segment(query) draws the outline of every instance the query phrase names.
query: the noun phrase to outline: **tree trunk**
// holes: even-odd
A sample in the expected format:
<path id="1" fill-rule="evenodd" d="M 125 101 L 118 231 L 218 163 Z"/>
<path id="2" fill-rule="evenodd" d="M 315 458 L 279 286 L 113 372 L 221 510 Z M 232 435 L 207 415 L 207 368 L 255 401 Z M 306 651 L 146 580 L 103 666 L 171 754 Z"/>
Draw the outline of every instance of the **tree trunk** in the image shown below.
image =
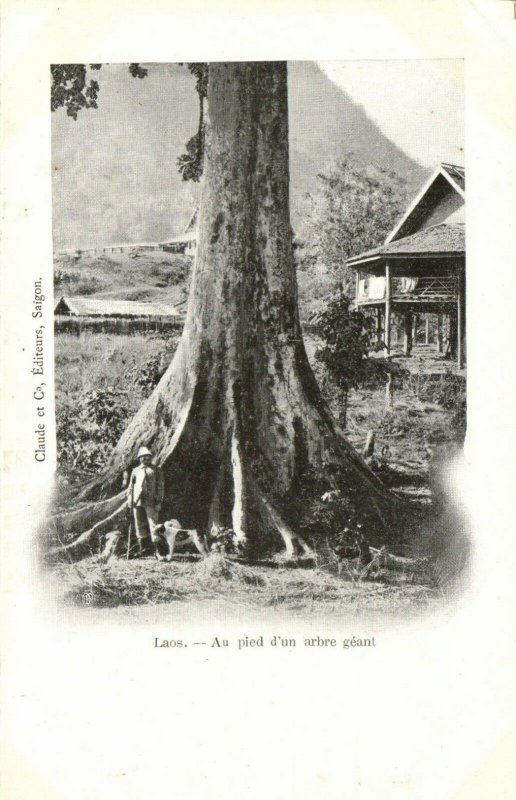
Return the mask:
<path id="1" fill-rule="evenodd" d="M 83 497 L 99 499 L 115 492 L 124 470 L 133 463 L 140 444 L 149 447 L 165 475 L 164 518 L 177 517 L 184 527 L 206 529 L 209 523 L 232 527 L 240 541 L 248 544 L 251 554 L 264 549 L 281 535 L 290 553 L 300 515 L 324 485 L 342 489 L 373 528 L 384 533 L 369 537 L 373 541 L 385 540 L 397 502 L 339 434 L 309 366 L 301 334 L 289 212 L 289 181 L 287 75 L 286 63 L 219 63 L 210 65 L 204 170 L 199 216 L 198 243 L 183 334 L 172 362 L 157 388 L 130 423 L 114 451 L 104 474 L 83 493 Z"/>

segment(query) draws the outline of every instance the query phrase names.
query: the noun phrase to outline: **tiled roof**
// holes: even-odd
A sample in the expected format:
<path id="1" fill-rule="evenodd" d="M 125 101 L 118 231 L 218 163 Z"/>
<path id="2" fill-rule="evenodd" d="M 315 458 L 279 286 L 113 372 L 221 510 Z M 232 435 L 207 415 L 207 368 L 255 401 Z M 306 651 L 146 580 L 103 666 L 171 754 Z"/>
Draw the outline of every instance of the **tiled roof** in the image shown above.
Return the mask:
<path id="1" fill-rule="evenodd" d="M 414 234 L 395 240 L 389 243 L 362 253 L 347 260 L 347 263 L 351 265 L 356 262 L 369 258 L 391 255 L 430 254 L 460 254 L 465 252 L 465 226 L 461 223 L 441 224 L 419 231 Z"/>

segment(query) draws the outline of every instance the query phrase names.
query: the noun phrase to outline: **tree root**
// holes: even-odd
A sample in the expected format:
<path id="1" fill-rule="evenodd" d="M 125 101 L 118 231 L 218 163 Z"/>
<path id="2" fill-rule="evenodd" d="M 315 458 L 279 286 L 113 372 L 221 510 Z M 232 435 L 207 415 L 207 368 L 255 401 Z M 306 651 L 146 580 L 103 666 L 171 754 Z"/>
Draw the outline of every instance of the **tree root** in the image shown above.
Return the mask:
<path id="1" fill-rule="evenodd" d="M 258 493 L 258 498 L 267 514 L 268 518 L 274 527 L 281 536 L 285 545 L 287 557 L 292 559 L 297 557 L 296 543 L 300 548 L 304 556 L 313 556 L 313 551 L 301 536 L 293 531 L 270 501 L 261 493 Z"/>
<path id="2" fill-rule="evenodd" d="M 79 555 L 89 548 L 98 545 L 99 539 L 102 534 L 113 529 L 113 524 L 118 523 L 128 516 L 129 513 L 127 501 L 125 499 L 116 509 L 82 533 L 70 543 L 61 545 L 53 548 L 46 553 L 46 558 L 51 560 L 64 554 L 73 555 Z"/>
<path id="3" fill-rule="evenodd" d="M 106 517 L 118 508 L 125 499 L 125 491 L 122 492 L 105 500 L 86 504 L 67 512 L 58 513 L 47 518 L 48 525 L 59 530 L 72 530 L 76 529 L 81 530 L 92 527 L 98 520 Z M 48 536 L 48 528 L 40 535 Z"/>

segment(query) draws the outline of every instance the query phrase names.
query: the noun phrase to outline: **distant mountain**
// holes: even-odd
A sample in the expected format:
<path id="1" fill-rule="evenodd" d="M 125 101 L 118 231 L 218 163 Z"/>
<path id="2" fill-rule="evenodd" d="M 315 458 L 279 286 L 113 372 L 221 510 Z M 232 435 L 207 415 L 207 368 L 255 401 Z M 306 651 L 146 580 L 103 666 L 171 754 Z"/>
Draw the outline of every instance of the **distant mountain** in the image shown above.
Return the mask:
<path id="1" fill-rule="evenodd" d="M 406 180 L 409 195 L 417 192 L 429 172 L 389 140 L 368 116 L 362 106 L 354 103 L 347 94 L 340 89 L 312 62 L 290 62 L 289 67 L 289 103 L 291 199 L 293 228 L 297 231 L 301 227 L 306 194 L 315 191 L 318 173 L 322 172 L 331 161 L 352 153 L 355 160 L 365 165 L 370 164 L 393 171 Z"/>
<path id="2" fill-rule="evenodd" d="M 183 230 L 199 197 L 199 185 L 183 182 L 176 168 L 177 157 L 183 152 L 185 143 L 196 130 L 198 105 L 192 77 L 183 66 L 158 64 L 149 66 L 149 77 L 142 81 L 131 79 L 124 65 L 106 65 L 100 74 L 99 109 L 81 112 L 76 123 L 61 110 L 52 114 L 53 226 L 55 248 L 99 246 L 114 243 L 160 241 Z M 289 115 L 291 154 L 291 189 L 292 223 L 296 231 L 301 228 L 307 193 L 315 191 L 318 173 L 332 160 L 352 151 L 357 160 L 391 169 L 406 180 L 414 192 L 429 173 L 391 142 L 368 116 L 312 62 L 290 62 L 289 67 Z"/>

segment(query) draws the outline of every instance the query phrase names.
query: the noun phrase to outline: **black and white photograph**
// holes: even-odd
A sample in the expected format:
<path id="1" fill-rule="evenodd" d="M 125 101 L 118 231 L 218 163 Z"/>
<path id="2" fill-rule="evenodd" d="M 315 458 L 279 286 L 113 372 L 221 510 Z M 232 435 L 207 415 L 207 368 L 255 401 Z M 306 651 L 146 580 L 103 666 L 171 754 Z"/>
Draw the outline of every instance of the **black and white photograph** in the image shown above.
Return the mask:
<path id="1" fill-rule="evenodd" d="M 2 395 L 0 536 L 2 791 L 9 800 L 393 800 L 506 800 L 514 795 L 515 699 L 514 396 L 515 376 L 516 23 L 512 0 L 274 0 L 183 2 L 179 0 L 3 0 L 0 62 L 2 231 L 0 311 Z"/>
<path id="2" fill-rule="evenodd" d="M 173 614 L 245 615 L 258 609 L 301 616 L 415 616 L 452 600 L 468 573 L 469 534 L 447 479 L 460 455 L 466 430 L 466 297 L 463 61 L 457 60 L 321 62 L 189 62 L 178 64 L 55 64 L 51 66 L 52 180 L 57 468 L 53 513 L 41 533 L 42 554 L 66 604 L 123 609 L 159 604 Z"/>

